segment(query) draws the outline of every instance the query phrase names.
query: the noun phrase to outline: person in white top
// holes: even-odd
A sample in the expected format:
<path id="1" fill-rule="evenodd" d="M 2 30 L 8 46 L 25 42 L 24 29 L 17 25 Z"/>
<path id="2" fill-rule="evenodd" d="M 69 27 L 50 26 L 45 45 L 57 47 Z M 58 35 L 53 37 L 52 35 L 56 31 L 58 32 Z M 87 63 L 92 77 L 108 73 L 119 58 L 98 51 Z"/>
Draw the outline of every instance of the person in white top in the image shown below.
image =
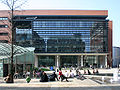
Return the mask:
<path id="1" fill-rule="evenodd" d="M 65 77 L 67 77 L 68 79 L 69 75 L 67 71 L 66 70 L 65 73 Z"/>
<path id="2" fill-rule="evenodd" d="M 74 72 L 73 74 L 72 70 L 70 70 L 70 78 L 73 78 L 74 76 Z"/>
<path id="3" fill-rule="evenodd" d="M 30 71 L 28 70 L 26 74 L 28 76 L 30 76 Z"/>

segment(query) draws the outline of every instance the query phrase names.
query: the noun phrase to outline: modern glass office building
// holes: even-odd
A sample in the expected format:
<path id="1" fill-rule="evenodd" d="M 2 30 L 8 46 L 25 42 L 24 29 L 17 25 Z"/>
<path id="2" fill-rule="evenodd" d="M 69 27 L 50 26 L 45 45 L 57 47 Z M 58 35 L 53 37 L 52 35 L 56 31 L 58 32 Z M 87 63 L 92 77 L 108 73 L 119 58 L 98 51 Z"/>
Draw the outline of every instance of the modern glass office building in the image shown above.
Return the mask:
<path id="1" fill-rule="evenodd" d="M 36 56 L 35 61 L 35 65 L 36 67 L 45 66 L 57 66 L 55 67 L 73 66 L 90 67 L 88 66 L 92 65 L 96 67 L 104 67 L 111 66 L 112 48 L 112 22 L 107 19 L 108 15 L 108 11 L 104 10 L 52 10 L 26 10 L 24 11 L 15 11 L 14 19 L 15 25 L 15 38 L 16 44 L 25 47 L 35 47 L 35 51 L 34 51 Z"/>
<path id="2" fill-rule="evenodd" d="M 113 66 L 113 67 L 117 67 L 120 68 L 120 47 L 115 47 L 114 45 L 113 50 L 113 64 L 112 62 Z"/>

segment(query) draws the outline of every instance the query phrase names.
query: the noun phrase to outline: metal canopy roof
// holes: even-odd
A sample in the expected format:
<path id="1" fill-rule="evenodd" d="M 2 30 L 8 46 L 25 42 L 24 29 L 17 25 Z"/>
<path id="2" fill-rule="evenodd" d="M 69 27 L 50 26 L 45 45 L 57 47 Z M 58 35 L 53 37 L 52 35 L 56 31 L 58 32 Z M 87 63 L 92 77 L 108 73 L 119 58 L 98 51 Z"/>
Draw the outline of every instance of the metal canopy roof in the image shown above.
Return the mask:
<path id="1" fill-rule="evenodd" d="M 8 56 L 8 58 L 11 54 L 11 50 L 12 52 L 11 48 L 11 44 L 4 43 L 0 43 L 0 56 Z M 30 52 L 30 50 L 22 47 L 20 46 L 18 46 L 14 45 L 13 48 L 14 46 L 14 51 L 13 49 L 14 53 L 13 51 L 14 55 L 21 55 L 25 53 Z"/>

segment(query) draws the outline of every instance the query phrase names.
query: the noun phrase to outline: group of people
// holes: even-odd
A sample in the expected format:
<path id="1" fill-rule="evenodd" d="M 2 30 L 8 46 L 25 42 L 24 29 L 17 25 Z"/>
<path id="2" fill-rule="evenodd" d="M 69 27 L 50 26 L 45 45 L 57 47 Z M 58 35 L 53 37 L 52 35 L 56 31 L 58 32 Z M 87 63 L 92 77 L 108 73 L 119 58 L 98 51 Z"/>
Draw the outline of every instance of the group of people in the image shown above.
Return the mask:
<path id="1" fill-rule="evenodd" d="M 52 75 L 48 75 L 43 71 L 39 69 L 38 71 L 33 71 L 33 77 L 35 78 L 39 78 L 41 83 L 42 82 L 55 81 L 57 79 L 58 81 L 57 75 L 54 71 Z"/>
<path id="2" fill-rule="evenodd" d="M 98 69 L 94 70 L 96 69 L 91 70 L 93 71 L 92 74 L 88 68 L 86 73 L 86 70 L 84 70 L 84 74 L 89 74 L 87 75 L 95 74 L 99 74 L 99 73 Z"/>
<path id="3" fill-rule="evenodd" d="M 40 82 L 57 81 L 55 80 L 60 81 L 66 80 L 68 83 L 68 78 L 72 78 L 76 76 L 77 79 L 81 79 L 82 80 L 86 79 L 83 74 L 89 74 L 87 75 L 91 75 L 91 73 L 89 69 L 87 69 L 87 73 L 85 69 L 84 72 L 85 73 L 81 74 L 80 70 L 76 70 L 76 73 L 71 70 L 69 72 L 66 70 L 64 74 L 63 74 L 61 70 L 59 70 L 59 74 L 57 75 L 54 71 L 53 74 L 49 75 L 47 75 L 44 71 L 40 70 L 36 71 L 33 71 L 33 77 L 35 78 L 39 78 L 40 80 Z M 30 72 L 28 70 L 25 75 L 26 75 L 25 79 L 26 77 L 26 81 L 28 84 L 31 80 L 30 76 Z M 5 79 L 6 83 L 12 82 L 11 81 L 11 75 L 8 75 Z M 93 69 L 93 74 L 98 74 L 99 73 L 97 68 L 96 70 L 94 69 Z M 18 73 L 15 74 L 18 75 Z"/>
<path id="4" fill-rule="evenodd" d="M 75 74 L 72 70 L 68 71 L 66 69 L 65 74 L 65 75 L 67 78 L 71 78 L 75 77 Z"/>
<path id="5" fill-rule="evenodd" d="M 43 70 L 42 73 L 42 74 L 40 78 L 40 82 L 44 82 L 53 81 L 57 81 L 55 80 L 59 81 L 59 80 L 63 81 L 65 79 L 68 83 L 67 77 L 64 75 L 63 74 L 61 70 L 59 70 L 59 78 L 58 76 L 54 71 L 53 74 L 48 76 L 47 75 Z"/>
<path id="6" fill-rule="evenodd" d="M 77 76 L 77 79 L 82 79 L 82 80 L 86 79 L 79 71 L 78 75 L 74 74 L 76 73 L 71 70 L 68 72 L 66 70 L 64 74 L 60 69 L 58 75 L 57 75 L 54 71 L 52 75 L 47 76 L 47 75 L 43 70 L 42 73 L 40 76 L 40 82 L 44 82 L 53 81 L 57 81 L 55 80 L 59 81 L 63 82 L 61 81 L 66 80 L 68 82 L 69 82 L 68 79 L 69 78 L 75 78 L 73 77 Z"/>
<path id="7" fill-rule="evenodd" d="M 23 73 L 21 74 L 17 71 L 14 75 L 15 80 L 16 79 L 21 78 L 27 78 L 25 77 L 30 76 L 30 71 L 29 70 L 27 71 L 23 71 Z"/>

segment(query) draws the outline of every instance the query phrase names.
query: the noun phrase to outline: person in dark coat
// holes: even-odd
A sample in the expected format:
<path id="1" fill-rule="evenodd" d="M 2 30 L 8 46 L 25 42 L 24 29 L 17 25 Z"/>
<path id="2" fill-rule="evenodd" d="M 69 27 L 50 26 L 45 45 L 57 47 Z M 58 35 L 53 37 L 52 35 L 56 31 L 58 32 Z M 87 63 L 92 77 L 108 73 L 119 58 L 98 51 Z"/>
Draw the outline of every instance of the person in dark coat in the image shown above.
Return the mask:
<path id="1" fill-rule="evenodd" d="M 59 81 L 56 74 L 55 73 L 54 71 L 52 75 L 50 75 L 49 80 L 51 81 L 55 81 L 56 78 L 58 82 Z"/>
<path id="2" fill-rule="evenodd" d="M 40 71 L 40 79 L 41 77 L 42 76 L 44 71 Z"/>
<path id="3" fill-rule="evenodd" d="M 99 74 L 99 72 L 97 68 L 95 74 Z"/>
<path id="4" fill-rule="evenodd" d="M 48 82 L 48 78 L 47 74 L 43 71 L 43 74 L 42 74 L 40 82 Z"/>
<path id="5" fill-rule="evenodd" d="M 88 75 L 91 75 L 91 73 L 88 69 Z"/>
<path id="6" fill-rule="evenodd" d="M 65 78 L 68 83 L 70 81 L 67 80 L 67 76 L 66 78 L 62 73 L 61 78 L 61 83 Z"/>

